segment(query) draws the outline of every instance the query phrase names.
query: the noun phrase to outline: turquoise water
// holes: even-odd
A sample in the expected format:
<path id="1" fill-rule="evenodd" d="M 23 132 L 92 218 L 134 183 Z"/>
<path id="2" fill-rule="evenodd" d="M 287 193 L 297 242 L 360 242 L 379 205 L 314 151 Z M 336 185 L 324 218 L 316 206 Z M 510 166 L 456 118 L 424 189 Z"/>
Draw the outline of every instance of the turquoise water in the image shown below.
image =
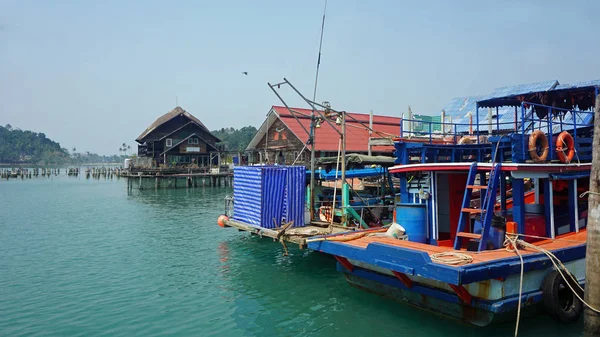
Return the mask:
<path id="1" fill-rule="evenodd" d="M 53 177 L 28 180 L 0 181 L 0 336 L 262 336 L 511 336 L 514 328 L 513 323 L 483 328 L 472 328 L 349 286 L 335 269 L 335 260 L 322 254 L 291 248 L 289 257 L 283 257 L 280 244 L 216 225 L 216 219 L 223 210 L 223 197 L 231 192 L 229 188 L 153 189 L 127 191 L 125 180 L 86 180 L 82 178 Z M 544 316 L 521 321 L 520 336 L 582 336 L 582 324 L 561 325 Z"/>

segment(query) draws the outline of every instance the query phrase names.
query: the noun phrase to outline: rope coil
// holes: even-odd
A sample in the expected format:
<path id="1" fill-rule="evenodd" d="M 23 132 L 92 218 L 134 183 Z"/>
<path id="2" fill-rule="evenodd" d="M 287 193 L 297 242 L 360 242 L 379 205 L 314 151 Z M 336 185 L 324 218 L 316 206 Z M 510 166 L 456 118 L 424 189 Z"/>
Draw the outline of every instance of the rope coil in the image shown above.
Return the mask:
<path id="1" fill-rule="evenodd" d="M 473 257 L 469 255 L 461 253 L 453 252 L 441 252 L 443 253 L 438 253 L 430 255 L 431 260 L 434 262 L 451 265 L 462 265 L 471 263 L 473 261 Z"/>

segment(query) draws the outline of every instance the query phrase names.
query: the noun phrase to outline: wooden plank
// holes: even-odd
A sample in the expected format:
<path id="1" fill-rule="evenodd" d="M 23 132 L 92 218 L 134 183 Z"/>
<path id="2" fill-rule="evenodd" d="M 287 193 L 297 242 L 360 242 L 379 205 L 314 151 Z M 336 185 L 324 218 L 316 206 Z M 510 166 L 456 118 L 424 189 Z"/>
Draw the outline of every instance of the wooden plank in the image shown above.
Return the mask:
<path id="1" fill-rule="evenodd" d="M 460 211 L 473 214 L 481 214 L 482 212 L 482 210 L 480 209 L 466 208 L 462 208 L 462 210 Z"/>
<path id="2" fill-rule="evenodd" d="M 466 232 L 459 232 L 458 231 L 457 236 L 467 238 L 475 239 L 479 239 L 481 238 L 481 234 L 470 233 Z"/>

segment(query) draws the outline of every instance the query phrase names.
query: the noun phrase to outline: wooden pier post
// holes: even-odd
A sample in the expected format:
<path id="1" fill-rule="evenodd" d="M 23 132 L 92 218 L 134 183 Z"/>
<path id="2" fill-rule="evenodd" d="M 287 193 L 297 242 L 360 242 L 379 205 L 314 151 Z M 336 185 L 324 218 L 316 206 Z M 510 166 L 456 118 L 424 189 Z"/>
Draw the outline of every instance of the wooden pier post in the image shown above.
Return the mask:
<path id="1" fill-rule="evenodd" d="M 593 153 L 588 204 L 587 242 L 586 251 L 586 262 L 585 301 L 594 308 L 600 308 L 600 258 L 600 216 L 600 131 L 600 94 L 596 98 L 594 118 Z M 591 335 L 600 335 L 600 315 L 585 307 L 584 312 L 584 332 Z"/>

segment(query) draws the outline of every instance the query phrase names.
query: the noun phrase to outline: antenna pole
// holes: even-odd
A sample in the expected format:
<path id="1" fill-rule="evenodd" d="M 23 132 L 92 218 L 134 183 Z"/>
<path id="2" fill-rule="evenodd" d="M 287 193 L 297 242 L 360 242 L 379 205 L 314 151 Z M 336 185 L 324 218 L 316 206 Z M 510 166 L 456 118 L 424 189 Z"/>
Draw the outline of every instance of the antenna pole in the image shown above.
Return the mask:
<path id="1" fill-rule="evenodd" d="M 315 127 L 316 121 L 315 116 L 315 112 L 314 107 L 311 113 L 310 135 L 309 139 L 311 144 L 311 157 L 310 168 L 311 172 L 310 177 L 309 205 L 310 216 L 311 222 L 315 217 L 314 205 L 315 195 L 314 191 L 315 187 Z M 313 95 L 313 101 L 316 101 L 316 96 L 320 64 L 325 20 L 327 4 L 327 0 L 325 0 L 321 31 L 317 63 L 316 68 L 316 72 Z"/>

